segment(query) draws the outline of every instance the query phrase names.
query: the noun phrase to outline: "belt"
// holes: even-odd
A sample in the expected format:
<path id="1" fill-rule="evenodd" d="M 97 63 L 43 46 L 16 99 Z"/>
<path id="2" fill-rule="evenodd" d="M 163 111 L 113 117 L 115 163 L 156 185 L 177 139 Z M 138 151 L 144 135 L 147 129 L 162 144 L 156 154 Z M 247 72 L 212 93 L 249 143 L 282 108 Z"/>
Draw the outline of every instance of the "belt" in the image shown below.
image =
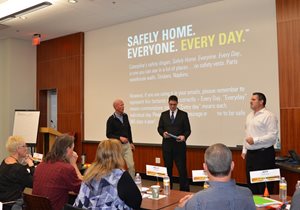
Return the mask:
<path id="1" fill-rule="evenodd" d="M 271 147 L 258 149 L 254 150 L 247 150 L 247 154 L 248 152 L 251 153 L 262 152 L 273 148 L 274 150 L 274 148 L 272 145 Z"/>

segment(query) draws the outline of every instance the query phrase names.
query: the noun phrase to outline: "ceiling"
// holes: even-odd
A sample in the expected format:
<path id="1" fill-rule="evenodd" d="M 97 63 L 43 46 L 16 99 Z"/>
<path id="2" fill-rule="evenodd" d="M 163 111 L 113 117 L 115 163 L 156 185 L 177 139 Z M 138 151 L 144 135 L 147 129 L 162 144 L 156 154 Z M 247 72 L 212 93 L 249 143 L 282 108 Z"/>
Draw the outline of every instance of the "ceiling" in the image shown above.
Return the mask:
<path id="1" fill-rule="evenodd" d="M 15 38 L 27 40 L 31 40 L 34 33 L 41 34 L 42 41 L 78 32 L 84 32 L 126 22 L 143 18 L 173 11 L 201 5 L 217 1 L 220 0 L 78 0 L 78 3 L 74 4 L 69 3 L 68 0 L 47 0 L 53 3 L 52 5 L 25 15 L 26 19 L 16 18 L 0 24 L 0 39 Z M 1 8 L 1 3 L 10 0 L 0 0 L 0 10 Z M 26 0 L 18 0 L 22 2 Z"/>

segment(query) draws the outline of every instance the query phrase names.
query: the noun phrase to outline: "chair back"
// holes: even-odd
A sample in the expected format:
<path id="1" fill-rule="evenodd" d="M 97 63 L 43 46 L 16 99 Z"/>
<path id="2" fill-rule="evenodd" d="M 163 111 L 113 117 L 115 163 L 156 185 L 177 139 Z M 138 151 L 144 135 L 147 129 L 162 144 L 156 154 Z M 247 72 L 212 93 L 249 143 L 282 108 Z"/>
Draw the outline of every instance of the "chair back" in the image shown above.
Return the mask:
<path id="1" fill-rule="evenodd" d="M 84 209 L 72 206 L 71 204 L 65 204 L 65 205 L 63 210 L 84 210 Z"/>
<path id="2" fill-rule="evenodd" d="M 25 206 L 25 210 L 52 210 L 51 204 L 49 199 L 46 197 L 35 195 L 31 194 L 23 193 L 23 197 Z"/>

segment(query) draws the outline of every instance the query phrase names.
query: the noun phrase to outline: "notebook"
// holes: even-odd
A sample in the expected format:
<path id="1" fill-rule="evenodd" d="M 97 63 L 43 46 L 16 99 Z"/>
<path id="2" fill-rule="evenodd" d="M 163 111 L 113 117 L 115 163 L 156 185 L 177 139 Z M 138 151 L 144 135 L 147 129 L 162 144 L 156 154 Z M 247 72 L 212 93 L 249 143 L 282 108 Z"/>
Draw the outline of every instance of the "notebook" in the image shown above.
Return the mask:
<path id="1" fill-rule="evenodd" d="M 281 202 L 270 198 L 260 196 L 256 195 L 253 196 L 253 197 L 255 205 L 257 206 L 255 207 L 261 207 L 277 204 L 281 204 Z"/>

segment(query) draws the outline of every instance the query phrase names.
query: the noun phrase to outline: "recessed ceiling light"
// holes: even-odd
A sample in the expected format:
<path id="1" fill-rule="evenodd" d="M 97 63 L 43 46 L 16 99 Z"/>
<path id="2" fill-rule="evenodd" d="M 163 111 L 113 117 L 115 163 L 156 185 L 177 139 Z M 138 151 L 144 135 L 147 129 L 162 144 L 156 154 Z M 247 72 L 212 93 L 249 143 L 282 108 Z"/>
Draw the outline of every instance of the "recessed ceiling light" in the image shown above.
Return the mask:
<path id="1" fill-rule="evenodd" d="M 19 19 L 26 20 L 27 18 L 27 16 L 19 16 Z"/>
<path id="2" fill-rule="evenodd" d="M 1 4 L 0 15 L 0 22 L 4 22 L 10 20 L 24 15 L 46 7 L 51 5 L 53 4 L 49 1 L 51 0 L 46 1 L 44 0 L 38 0 L 24 1 L 12 0 L 8 1 L 8 0 Z"/>
<path id="3" fill-rule="evenodd" d="M 73 4 L 78 2 L 78 0 L 68 0 L 69 3 L 73 3 Z"/>

